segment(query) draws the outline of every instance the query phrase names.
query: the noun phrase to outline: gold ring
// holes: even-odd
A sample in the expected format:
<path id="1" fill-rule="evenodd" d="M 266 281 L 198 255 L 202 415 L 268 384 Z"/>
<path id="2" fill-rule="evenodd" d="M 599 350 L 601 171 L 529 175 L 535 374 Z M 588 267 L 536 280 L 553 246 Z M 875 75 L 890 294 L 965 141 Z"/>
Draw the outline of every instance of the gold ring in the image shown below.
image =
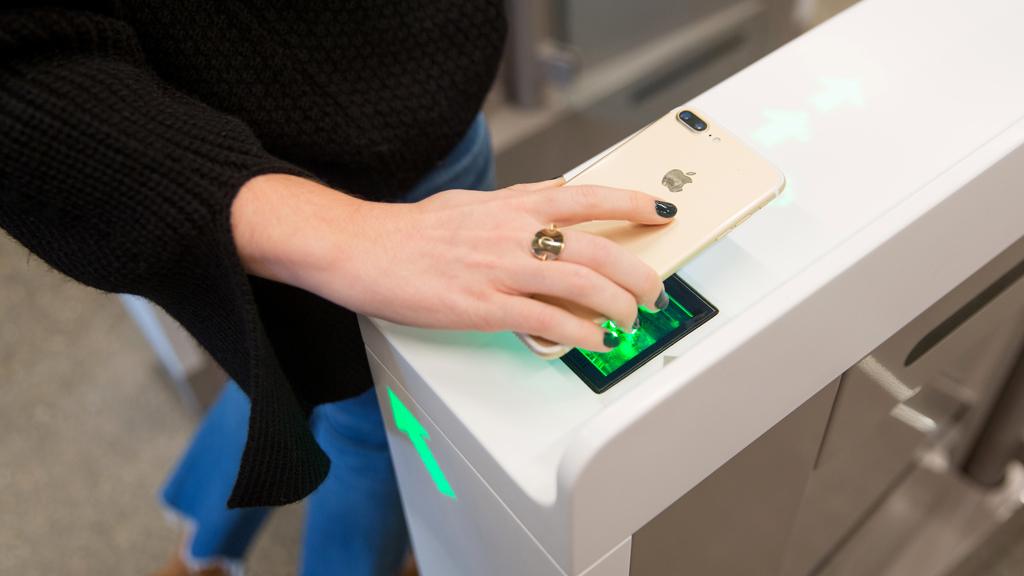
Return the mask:
<path id="1" fill-rule="evenodd" d="M 547 227 L 542 229 L 535 233 L 531 245 L 533 255 L 540 260 L 544 261 L 557 259 L 564 247 L 564 237 L 561 231 L 552 223 Z"/>

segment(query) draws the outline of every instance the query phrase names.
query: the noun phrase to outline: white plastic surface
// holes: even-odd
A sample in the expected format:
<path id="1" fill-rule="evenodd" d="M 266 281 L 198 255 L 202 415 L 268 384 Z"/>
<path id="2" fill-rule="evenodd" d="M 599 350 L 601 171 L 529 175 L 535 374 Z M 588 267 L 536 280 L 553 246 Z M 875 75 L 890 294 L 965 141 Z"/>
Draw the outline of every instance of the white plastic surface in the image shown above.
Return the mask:
<path id="1" fill-rule="evenodd" d="M 369 348 L 399 359 L 389 368 L 486 483 L 568 574 L 579 574 L 892 333 L 1024 233 L 1024 148 L 1024 92 L 1019 56 L 1024 53 L 1024 2 L 1013 0 L 956 1 L 866 0 L 695 99 L 693 103 L 760 151 L 787 175 L 788 187 L 782 197 L 688 265 L 680 275 L 722 310 L 721 314 L 606 393 L 596 396 L 563 365 L 534 358 L 511 334 L 486 335 L 418 330 L 373 320 L 382 337 L 365 330 Z"/>
<path id="2" fill-rule="evenodd" d="M 371 351 L 368 356 L 388 437 L 388 443 L 402 495 L 404 509 L 419 572 L 425 576 L 485 575 L 490 576 L 562 576 L 566 575 L 540 545 L 522 526 L 445 437 Z M 433 481 L 407 430 L 399 429 L 391 405 L 393 393 L 422 428 L 430 455 L 436 460 L 451 489 L 450 495 L 440 491 Z"/>

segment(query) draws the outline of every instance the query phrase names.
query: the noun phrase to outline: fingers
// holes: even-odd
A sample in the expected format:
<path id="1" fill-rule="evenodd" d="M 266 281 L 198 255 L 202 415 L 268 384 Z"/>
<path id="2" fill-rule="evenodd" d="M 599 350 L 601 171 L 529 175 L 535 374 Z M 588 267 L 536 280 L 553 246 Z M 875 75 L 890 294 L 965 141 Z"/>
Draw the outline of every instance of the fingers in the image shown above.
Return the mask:
<path id="1" fill-rule="evenodd" d="M 504 323 L 516 332 L 538 336 L 557 343 L 604 353 L 612 348 L 605 343 L 607 331 L 595 323 L 579 317 L 556 306 L 522 296 L 509 296 L 498 303 L 506 315 Z M 618 342 L 613 337 L 609 337 L 610 345 Z"/>
<path id="2" fill-rule="evenodd" d="M 639 258 L 615 242 L 606 238 L 570 229 L 562 231 L 564 235 L 564 247 L 559 258 L 561 262 L 570 262 L 584 266 L 607 278 L 630 293 L 636 302 L 642 304 L 650 310 L 655 310 L 657 300 L 663 289 L 663 283 L 654 270 Z"/>
<path id="3" fill-rule="evenodd" d="M 542 222 L 554 222 L 563 226 L 594 220 L 622 220 L 645 224 L 664 224 L 670 222 L 677 212 L 675 205 L 642 192 L 605 187 L 585 185 L 587 186 L 566 186 L 549 194 L 537 194 L 534 199 L 534 213 Z"/>
<path id="4" fill-rule="evenodd" d="M 545 262 L 533 261 L 515 276 L 512 287 L 519 293 L 550 297 L 577 304 L 613 320 L 617 324 L 630 331 L 638 313 L 637 300 L 629 291 L 594 270 L 578 264 L 558 260 Z"/>

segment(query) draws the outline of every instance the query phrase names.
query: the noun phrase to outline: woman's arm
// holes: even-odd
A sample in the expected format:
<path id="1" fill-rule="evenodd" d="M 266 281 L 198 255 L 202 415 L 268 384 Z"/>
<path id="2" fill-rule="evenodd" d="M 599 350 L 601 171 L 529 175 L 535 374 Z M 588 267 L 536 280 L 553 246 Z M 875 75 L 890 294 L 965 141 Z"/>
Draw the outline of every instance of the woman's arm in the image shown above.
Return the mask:
<path id="1" fill-rule="evenodd" d="M 248 272 L 303 288 L 350 309 L 417 326 L 487 330 L 515 330 L 597 350 L 605 349 L 602 330 L 559 309 L 524 296 L 542 294 L 580 302 L 629 327 L 640 303 L 652 306 L 661 290 L 655 273 L 611 242 L 569 230 L 564 255 L 558 262 L 537 262 L 527 251 L 534 231 L 552 222 L 564 225 L 595 218 L 626 219 L 653 225 L 669 221 L 656 212 L 654 198 L 637 193 L 585 187 L 552 194 L 553 181 L 482 195 L 454 190 L 410 206 L 367 202 L 288 174 L 300 171 L 266 154 L 246 125 L 173 91 L 147 70 L 131 28 L 119 21 L 90 13 L 44 9 L 0 12 L 0 42 L 4 58 L 0 75 L 0 225 L 54 267 L 80 281 L 105 290 L 143 294 L 167 307 L 186 297 L 192 269 L 219 271 L 247 298 L 244 274 L 231 270 L 236 255 L 210 248 L 233 245 Z M 237 378 L 241 367 L 226 365 Z"/>

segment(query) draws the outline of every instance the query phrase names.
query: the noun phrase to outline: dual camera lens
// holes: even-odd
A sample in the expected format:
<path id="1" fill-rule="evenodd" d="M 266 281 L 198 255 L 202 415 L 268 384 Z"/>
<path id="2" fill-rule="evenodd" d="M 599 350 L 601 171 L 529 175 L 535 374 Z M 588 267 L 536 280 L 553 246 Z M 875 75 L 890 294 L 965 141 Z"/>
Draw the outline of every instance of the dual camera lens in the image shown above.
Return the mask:
<path id="1" fill-rule="evenodd" d="M 702 119 L 692 112 L 687 110 L 683 110 L 678 115 L 679 120 L 697 132 L 701 132 L 707 129 L 707 124 Z"/>

